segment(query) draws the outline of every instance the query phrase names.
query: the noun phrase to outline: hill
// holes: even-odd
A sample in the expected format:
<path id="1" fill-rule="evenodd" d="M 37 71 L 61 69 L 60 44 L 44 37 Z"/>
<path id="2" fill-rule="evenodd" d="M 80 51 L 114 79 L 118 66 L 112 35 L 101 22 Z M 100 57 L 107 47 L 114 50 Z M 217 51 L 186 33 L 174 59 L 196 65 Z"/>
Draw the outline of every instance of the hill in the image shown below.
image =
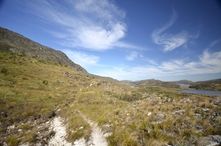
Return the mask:
<path id="1" fill-rule="evenodd" d="M 188 80 L 181 80 L 176 82 L 179 84 L 186 84 L 191 85 L 189 84 L 194 83 L 192 81 Z"/>
<path id="2" fill-rule="evenodd" d="M 199 81 L 194 83 L 198 83 L 197 84 L 199 83 L 200 84 L 221 84 L 221 79 L 213 79 L 213 80 Z"/>
<path id="3" fill-rule="evenodd" d="M 142 85 L 146 86 L 144 85 L 149 86 L 159 86 L 169 88 L 179 88 L 179 85 L 175 82 L 166 82 L 158 80 L 152 79 L 148 79 L 150 80 L 143 80 L 135 82 L 134 83 L 138 85 Z"/>
<path id="4" fill-rule="evenodd" d="M 217 91 L 221 91 L 221 79 L 213 79 L 215 80 L 200 81 L 191 83 L 190 86 L 191 84 L 190 88 L 192 88 L 204 90 L 210 90 Z"/>
<path id="5" fill-rule="evenodd" d="M 22 55 L 22 54 L 25 55 L 39 58 L 47 60 L 54 62 L 58 64 L 65 65 L 69 66 L 78 71 L 80 71 L 86 73 L 87 73 L 86 70 L 79 65 L 72 62 L 63 52 L 44 46 L 25 37 L 21 35 L 1 27 L 0 28 L 0 51 L 10 52 Z"/>

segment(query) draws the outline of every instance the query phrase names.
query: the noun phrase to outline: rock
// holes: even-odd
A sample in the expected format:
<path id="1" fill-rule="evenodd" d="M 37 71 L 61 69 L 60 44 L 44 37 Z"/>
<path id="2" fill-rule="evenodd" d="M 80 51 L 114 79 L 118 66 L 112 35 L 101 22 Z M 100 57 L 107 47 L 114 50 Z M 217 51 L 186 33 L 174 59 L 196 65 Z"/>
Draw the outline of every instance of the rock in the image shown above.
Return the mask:
<path id="1" fill-rule="evenodd" d="M 186 111 L 182 110 L 179 110 L 174 112 L 171 114 L 178 115 L 184 115 L 182 114 Z"/>
<path id="2" fill-rule="evenodd" d="M 165 116 L 166 115 L 162 114 L 159 113 L 155 115 L 155 117 L 156 119 L 161 120 L 165 118 Z"/>
<path id="3" fill-rule="evenodd" d="M 199 138 L 197 141 L 197 146 L 220 146 L 221 144 L 221 136 L 219 135 L 209 135 L 211 136 L 203 137 Z"/>
<path id="4" fill-rule="evenodd" d="M 159 124 L 163 122 L 165 118 L 165 115 L 160 113 L 156 114 L 154 116 L 154 121 L 150 123 L 153 124 Z"/>
<path id="5" fill-rule="evenodd" d="M 215 105 L 220 106 L 221 106 L 221 96 L 213 98 L 210 102 Z"/>
<path id="6" fill-rule="evenodd" d="M 8 116 L 7 112 L 1 112 L 1 115 L 4 117 L 8 117 Z"/>

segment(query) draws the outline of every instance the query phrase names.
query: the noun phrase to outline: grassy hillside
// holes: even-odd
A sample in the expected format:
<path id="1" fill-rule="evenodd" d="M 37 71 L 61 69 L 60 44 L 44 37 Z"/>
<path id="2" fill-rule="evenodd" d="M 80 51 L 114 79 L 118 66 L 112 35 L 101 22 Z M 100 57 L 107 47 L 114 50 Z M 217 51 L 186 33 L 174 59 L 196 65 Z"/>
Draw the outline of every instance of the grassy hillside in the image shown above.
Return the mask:
<path id="1" fill-rule="evenodd" d="M 135 82 L 134 83 L 138 85 L 154 86 L 157 86 L 169 88 L 179 88 L 180 86 L 175 82 L 164 82 L 159 80 L 151 79 L 149 80 L 143 80 Z"/>
<path id="2" fill-rule="evenodd" d="M 0 130 L 1 138 L 11 144 L 21 142 L 27 141 L 31 142 L 35 142 L 38 132 L 42 132 L 48 126 L 43 126 L 43 128 L 37 128 L 36 125 L 39 125 L 45 122 L 51 118 L 56 115 L 56 110 L 66 107 L 74 100 L 74 96 L 79 90 L 88 81 L 80 79 L 86 79 L 86 77 L 82 77 L 82 75 L 75 71 L 67 67 L 61 66 L 51 62 L 34 58 L 7 53 L 2 53 L 1 51 L 0 56 L 0 102 L 1 124 Z M 16 128 L 10 129 L 7 127 L 12 125 Z M 50 132 L 45 137 L 49 138 Z M 19 128 L 21 132 L 18 132 Z M 10 135 L 7 133 L 10 132 Z"/>
<path id="3" fill-rule="evenodd" d="M 143 84 L 138 84 L 122 83 L 112 79 L 86 74 L 76 71 L 69 67 L 60 65 L 49 61 L 22 55 L 0 52 L 0 145 L 4 143 L 11 145 L 16 145 L 24 143 L 37 144 L 35 143 L 47 144 L 47 141 L 54 135 L 54 131 L 49 128 L 50 120 L 55 116 L 60 116 L 64 119 L 67 126 L 68 135 L 67 140 L 73 142 L 83 136 L 87 140 L 91 133 L 91 128 L 80 115 L 81 112 L 90 119 L 98 123 L 105 133 L 112 133 L 107 137 L 110 146 L 117 146 L 125 145 L 129 146 L 158 145 L 189 145 L 194 144 L 199 137 L 215 134 L 221 134 L 221 107 L 210 102 L 214 97 L 203 96 L 199 95 L 191 95 L 183 93 L 179 93 L 177 88 L 167 88 Z"/>
<path id="4" fill-rule="evenodd" d="M 19 34 L 4 28 L 0 27 L 0 51 L 9 52 L 17 54 L 30 56 L 39 58 L 52 61 L 57 63 L 58 64 L 65 65 L 73 68 L 74 70 L 79 71 L 83 73 L 87 73 L 87 71 L 79 65 L 71 61 L 63 52 L 56 50 L 53 49 L 46 46 L 44 46 L 25 37 Z"/>

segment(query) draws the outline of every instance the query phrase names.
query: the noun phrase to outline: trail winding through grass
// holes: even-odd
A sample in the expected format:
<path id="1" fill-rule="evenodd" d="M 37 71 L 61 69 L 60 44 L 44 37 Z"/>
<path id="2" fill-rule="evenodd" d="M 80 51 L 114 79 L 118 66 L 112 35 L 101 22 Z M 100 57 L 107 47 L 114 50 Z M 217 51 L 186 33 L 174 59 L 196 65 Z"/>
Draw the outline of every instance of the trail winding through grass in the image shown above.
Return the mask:
<path id="1" fill-rule="evenodd" d="M 92 146 L 90 145 L 97 146 L 107 146 L 108 144 L 108 143 L 102 131 L 98 126 L 97 123 L 94 122 L 90 120 L 84 115 L 80 112 L 79 113 L 82 117 L 91 127 L 92 131 L 91 135 L 89 139 L 90 140 L 86 142 L 86 140 L 82 138 L 74 142 L 74 144 L 72 144 L 65 139 L 67 135 L 66 130 L 66 126 L 62 124 L 62 118 L 60 117 L 55 117 L 52 121 L 51 128 L 55 133 L 54 137 L 51 138 L 49 142 L 49 146 L 55 146 L 59 145 L 64 146 L 89 146 L 87 145 Z"/>
<path id="2" fill-rule="evenodd" d="M 52 122 L 51 127 L 51 128 L 55 133 L 54 137 L 51 138 L 49 142 L 49 146 L 55 146 L 59 145 L 62 146 L 71 146 L 72 144 L 67 141 L 66 140 L 65 138 L 67 134 L 66 132 L 66 128 L 65 125 L 62 124 L 62 118 L 60 117 L 55 117 Z"/>
<path id="3" fill-rule="evenodd" d="M 92 131 L 88 144 L 91 145 L 91 144 L 95 146 L 108 146 L 108 143 L 105 137 L 103 132 L 102 131 L 98 126 L 97 123 L 94 122 L 89 119 L 79 111 L 79 113 L 87 123 L 91 126 L 92 130 Z"/>

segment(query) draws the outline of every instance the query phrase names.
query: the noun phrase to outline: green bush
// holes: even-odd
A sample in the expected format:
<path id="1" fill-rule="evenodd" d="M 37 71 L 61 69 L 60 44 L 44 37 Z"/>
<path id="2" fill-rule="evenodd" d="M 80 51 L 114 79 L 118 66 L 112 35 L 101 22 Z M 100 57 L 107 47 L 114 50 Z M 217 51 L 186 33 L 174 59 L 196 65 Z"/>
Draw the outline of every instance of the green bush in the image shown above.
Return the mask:
<path id="1" fill-rule="evenodd" d="M 48 81 L 46 80 L 45 79 L 42 83 L 46 85 L 48 85 Z"/>
<path id="2" fill-rule="evenodd" d="M 43 108 L 41 111 L 41 116 L 44 118 L 51 118 L 55 116 L 56 115 L 54 111 L 51 109 L 47 108 Z"/>
<path id="3" fill-rule="evenodd" d="M 18 139 L 14 137 L 10 137 L 9 140 L 9 145 L 12 146 L 17 146 L 19 144 L 19 140 Z"/>
<path id="4" fill-rule="evenodd" d="M 8 70 L 8 69 L 4 67 L 1 69 L 1 73 L 6 74 L 7 74 Z"/>

